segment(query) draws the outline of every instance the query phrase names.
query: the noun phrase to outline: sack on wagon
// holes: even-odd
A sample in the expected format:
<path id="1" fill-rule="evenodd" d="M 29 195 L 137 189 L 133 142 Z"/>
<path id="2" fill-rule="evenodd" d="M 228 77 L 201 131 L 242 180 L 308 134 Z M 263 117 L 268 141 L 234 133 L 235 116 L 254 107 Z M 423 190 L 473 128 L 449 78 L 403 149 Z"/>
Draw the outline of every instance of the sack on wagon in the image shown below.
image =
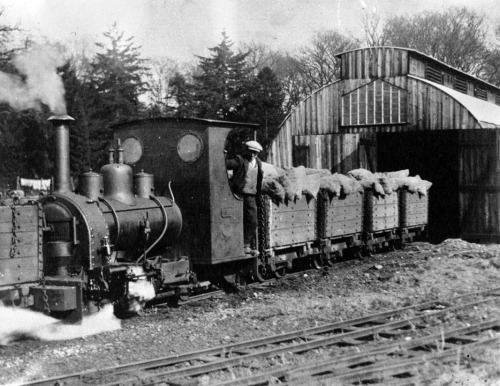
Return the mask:
<path id="1" fill-rule="evenodd" d="M 263 178 L 275 178 L 285 173 L 284 169 L 281 168 L 269 163 L 264 162 L 260 163 L 262 164 Z"/>
<path id="2" fill-rule="evenodd" d="M 286 185 L 282 183 L 285 189 L 287 195 L 287 199 L 295 202 L 297 200 L 301 198 L 304 184 L 306 176 L 305 167 L 301 166 L 294 168 L 286 168 L 285 171 L 288 178 L 289 184 Z M 281 183 L 279 179 L 277 180 Z"/>
<path id="3" fill-rule="evenodd" d="M 388 177 L 391 178 L 404 178 L 409 177 L 409 173 L 410 174 L 408 169 L 403 170 L 383 173 Z"/>
<path id="4" fill-rule="evenodd" d="M 271 200 L 277 204 L 285 202 L 285 190 L 281 184 L 277 180 L 273 178 L 264 178 L 262 184 L 262 193 L 270 197 Z"/>
<path id="5" fill-rule="evenodd" d="M 296 195 L 289 177 L 286 173 L 277 177 L 276 180 L 280 185 L 284 188 L 285 196 L 284 202 L 293 201 L 297 200 L 296 199 Z"/>
<path id="6" fill-rule="evenodd" d="M 397 190 L 398 190 L 398 187 L 393 178 L 389 178 L 389 177 L 385 175 L 382 175 L 377 178 L 378 182 L 381 186 L 382 187 L 385 194 L 391 194 Z"/>
<path id="7" fill-rule="evenodd" d="M 320 180 L 320 190 L 321 190 L 325 193 L 326 193 L 330 200 L 334 197 L 336 197 L 340 196 L 341 192 L 341 187 L 340 182 L 337 178 L 336 180 L 332 175 L 328 176 L 322 176 Z"/>
<path id="8" fill-rule="evenodd" d="M 412 177 L 397 178 L 395 179 L 401 188 L 408 191 L 408 192 L 413 194 L 417 192 L 417 188 L 421 182 L 421 178 L 417 175 L 418 176 Z"/>
<path id="9" fill-rule="evenodd" d="M 307 176 L 311 175 L 315 175 L 319 174 L 321 176 L 330 176 L 333 174 L 327 169 L 321 169 L 309 168 L 305 168 L 306 174 Z"/>
<path id="10" fill-rule="evenodd" d="M 420 195 L 425 196 L 427 196 L 427 193 L 428 191 L 432 185 L 433 184 L 429 181 L 425 180 L 421 180 L 421 181 L 417 187 L 417 191 Z"/>
<path id="11" fill-rule="evenodd" d="M 341 195 L 348 195 L 352 193 L 360 191 L 362 188 L 359 182 L 355 179 L 342 174 L 336 173 L 332 175 L 332 178 L 338 180 L 341 186 Z"/>
<path id="12" fill-rule="evenodd" d="M 373 177 L 373 173 L 368 170 L 362 168 L 356 169 L 355 169 L 348 172 L 348 176 L 350 176 L 354 178 L 359 181 L 361 180 L 374 178 Z"/>
<path id="13" fill-rule="evenodd" d="M 322 180 L 321 174 L 317 173 L 319 174 L 314 174 L 306 175 L 305 181 L 303 189 L 303 194 L 306 195 L 307 199 L 309 200 L 313 198 L 317 198 L 318 193 L 320 189 L 321 183 L 321 178 Z"/>

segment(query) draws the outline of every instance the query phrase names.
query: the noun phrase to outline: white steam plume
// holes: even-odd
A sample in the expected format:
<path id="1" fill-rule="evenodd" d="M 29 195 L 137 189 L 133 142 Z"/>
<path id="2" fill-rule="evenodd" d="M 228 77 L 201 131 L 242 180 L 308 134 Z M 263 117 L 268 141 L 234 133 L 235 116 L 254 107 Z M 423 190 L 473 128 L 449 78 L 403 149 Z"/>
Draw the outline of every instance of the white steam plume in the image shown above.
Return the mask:
<path id="1" fill-rule="evenodd" d="M 66 114 L 66 108 L 64 96 L 65 90 L 61 76 L 57 73 L 57 68 L 63 65 L 65 62 L 63 55 L 55 47 L 36 45 L 29 50 L 18 55 L 13 59 L 12 63 L 15 67 L 23 76 L 23 78 L 17 75 L 0 72 L 0 102 L 8 103 L 14 109 L 19 110 L 32 108 L 37 110 L 41 110 L 41 104 L 47 105 L 54 114 Z"/>
<path id="2" fill-rule="evenodd" d="M 30 337 L 36 339 L 48 341 L 74 339 L 120 329 L 122 322 L 113 315 L 113 306 L 108 304 L 97 313 L 84 317 L 81 324 L 63 324 L 59 320 L 31 310 L 13 307 L 4 307 L 0 301 L 0 347 L 6 345 L 15 340 L 21 337 Z"/>

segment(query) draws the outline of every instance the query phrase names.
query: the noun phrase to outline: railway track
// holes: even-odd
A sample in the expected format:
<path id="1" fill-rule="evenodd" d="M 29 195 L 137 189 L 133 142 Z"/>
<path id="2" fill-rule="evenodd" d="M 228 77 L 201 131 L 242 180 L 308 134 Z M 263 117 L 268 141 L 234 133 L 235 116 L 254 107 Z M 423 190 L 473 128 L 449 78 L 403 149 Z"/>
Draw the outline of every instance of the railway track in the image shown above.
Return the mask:
<path id="1" fill-rule="evenodd" d="M 350 384 L 355 382 L 411 384 L 416 382 L 419 366 L 434 361 L 456 361 L 460 356 L 478 347 L 499 342 L 500 336 L 496 333 L 500 328 L 500 319 L 496 318 L 465 327 L 449 326 L 438 327 L 428 320 L 436 321 L 450 313 L 459 313 L 490 303 L 500 303 L 500 287 L 444 300 L 428 302 L 346 321 L 342 321 L 268 337 L 198 351 L 91 371 L 87 371 L 28 383 L 24 385 L 148 385 L 152 384 L 181 385 L 195 385 L 199 376 L 210 376 L 211 384 L 228 385 L 265 385 L 273 378 L 289 384 L 298 385 L 312 379 L 335 378 L 343 384 Z M 267 366 L 258 366 L 260 371 L 250 376 L 242 376 L 226 381 L 238 369 L 255 367 L 255 361 L 262 361 Z M 308 353 L 329 348 L 345 351 L 347 346 L 357 348 L 338 355 L 324 351 L 319 359 L 303 360 Z M 275 366 L 268 366 L 271 360 Z M 418 382 L 422 383 L 422 378 L 418 378 Z"/>

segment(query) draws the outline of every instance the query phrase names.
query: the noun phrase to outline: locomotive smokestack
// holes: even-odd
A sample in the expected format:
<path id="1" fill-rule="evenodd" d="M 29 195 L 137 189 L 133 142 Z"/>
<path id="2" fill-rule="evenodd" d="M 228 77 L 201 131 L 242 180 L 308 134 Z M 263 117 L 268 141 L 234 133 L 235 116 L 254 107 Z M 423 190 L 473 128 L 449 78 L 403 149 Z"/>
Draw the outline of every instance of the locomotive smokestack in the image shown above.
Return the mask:
<path id="1" fill-rule="evenodd" d="M 55 166 L 54 189 L 54 193 L 68 193 L 72 191 L 71 187 L 70 174 L 69 138 L 69 128 L 68 124 L 75 119 L 67 115 L 54 115 L 48 119 L 54 126 L 56 130 L 56 161 Z"/>

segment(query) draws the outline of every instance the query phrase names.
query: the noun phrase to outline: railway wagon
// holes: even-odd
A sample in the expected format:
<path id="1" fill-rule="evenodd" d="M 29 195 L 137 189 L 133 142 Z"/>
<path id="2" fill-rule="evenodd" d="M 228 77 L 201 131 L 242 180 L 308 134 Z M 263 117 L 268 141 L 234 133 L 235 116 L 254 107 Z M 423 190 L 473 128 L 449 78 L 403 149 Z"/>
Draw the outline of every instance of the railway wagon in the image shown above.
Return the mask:
<path id="1" fill-rule="evenodd" d="M 399 203 L 401 240 L 403 243 L 407 242 L 411 243 L 415 237 L 417 237 L 425 233 L 427 235 L 429 215 L 429 198 L 428 193 L 425 195 L 418 194 L 417 192 L 411 192 L 404 190 L 399 192 Z"/>
<path id="2" fill-rule="evenodd" d="M 266 196 L 263 197 L 263 203 L 261 207 L 261 221 L 258 228 L 259 240 L 261 257 L 259 258 L 257 274 L 260 281 L 272 273 L 276 276 L 282 276 L 287 270 L 292 268 L 295 259 L 318 255 L 319 247 L 317 225 L 318 201 L 314 199 L 308 199 L 304 194 L 302 197 L 294 202 L 279 205 Z"/>
<path id="3" fill-rule="evenodd" d="M 330 200 L 327 194 L 321 194 L 319 199 L 320 203 L 318 213 L 319 232 L 318 236 L 321 241 L 323 256 L 325 262 L 342 256 L 345 250 L 358 248 L 362 245 L 363 224 L 364 202 L 364 192 L 361 191 L 346 195 L 334 197 Z"/>
<path id="4" fill-rule="evenodd" d="M 382 196 L 377 194 L 373 190 L 369 189 L 365 191 L 363 236 L 367 251 L 371 253 L 377 248 L 389 246 L 393 246 L 396 241 L 400 239 L 400 215 L 399 196 L 396 192 Z"/>
<path id="5" fill-rule="evenodd" d="M 362 254 L 370 254 L 386 248 L 394 249 L 412 241 L 427 229 L 428 209 L 428 196 L 401 189 L 390 194 L 380 195 L 371 189 L 367 189 L 331 198 L 321 190 L 316 199 L 312 199 L 303 195 L 298 201 L 278 204 L 268 197 L 264 197 L 261 223 L 259 227 L 261 254 L 258 259 L 258 279 L 262 280 L 271 274 L 280 278 L 298 260 L 307 260 L 310 265 L 318 268 L 324 265 L 329 265 L 348 251 L 353 255 L 361 257 Z"/>
<path id="6" fill-rule="evenodd" d="M 0 202 L 0 298 L 7 305 L 26 307 L 34 306 L 38 309 L 44 309 L 43 297 L 33 297 L 33 292 L 39 288 L 40 281 L 43 277 L 44 266 L 42 241 L 43 237 L 43 214 L 37 202 L 23 199 L 7 199 Z"/>

